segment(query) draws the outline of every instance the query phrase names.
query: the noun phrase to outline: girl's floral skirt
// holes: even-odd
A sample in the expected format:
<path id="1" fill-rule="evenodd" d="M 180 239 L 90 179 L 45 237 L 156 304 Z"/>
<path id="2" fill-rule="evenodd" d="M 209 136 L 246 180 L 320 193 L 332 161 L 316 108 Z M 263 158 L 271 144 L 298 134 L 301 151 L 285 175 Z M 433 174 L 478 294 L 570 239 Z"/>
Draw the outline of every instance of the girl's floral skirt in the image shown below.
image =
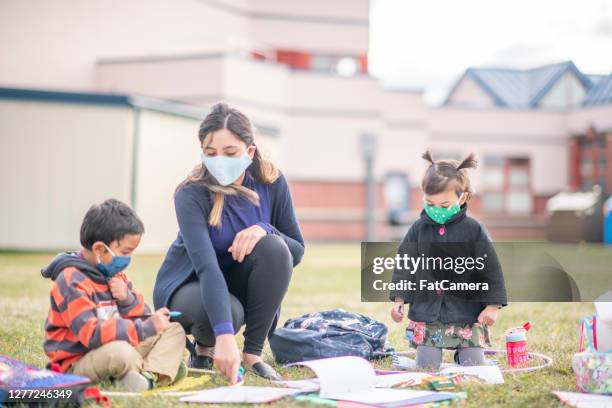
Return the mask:
<path id="1" fill-rule="evenodd" d="M 490 347 L 490 340 L 487 326 L 484 326 L 479 323 L 469 324 L 446 324 L 438 321 L 430 323 L 422 322 L 416 322 L 409 320 L 406 330 L 406 338 L 414 348 L 420 345 L 442 348 L 456 349 L 460 348 L 477 347 Z"/>

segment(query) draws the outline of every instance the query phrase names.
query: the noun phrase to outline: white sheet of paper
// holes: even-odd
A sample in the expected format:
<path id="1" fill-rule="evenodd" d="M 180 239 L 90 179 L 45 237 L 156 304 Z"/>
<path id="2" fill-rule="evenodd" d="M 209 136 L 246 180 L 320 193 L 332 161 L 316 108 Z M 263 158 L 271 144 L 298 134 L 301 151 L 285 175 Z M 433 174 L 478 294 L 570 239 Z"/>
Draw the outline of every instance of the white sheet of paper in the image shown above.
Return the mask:
<path id="1" fill-rule="evenodd" d="M 431 376 L 431 374 L 422 372 L 404 372 L 406 373 L 392 374 L 388 374 L 380 375 L 376 376 L 376 388 L 389 388 L 401 383 L 413 380 L 412 385 L 419 385 L 422 379 Z"/>
<path id="2" fill-rule="evenodd" d="M 288 380 L 272 381 L 274 384 L 283 385 L 290 388 L 303 390 L 304 391 L 318 391 L 320 387 L 319 381 L 316 377 L 312 379 L 294 380 Z"/>
<path id="3" fill-rule="evenodd" d="M 320 386 L 320 390 L 319 395 L 323 398 L 331 398 L 330 395 L 335 394 L 349 393 L 355 391 L 362 391 L 375 388 L 376 380 L 376 375 L 374 370 L 368 361 L 359 357 L 349 356 L 324 359 L 314 360 L 291 364 L 291 366 L 298 365 L 309 367 L 315 373 L 319 380 Z"/>
<path id="4" fill-rule="evenodd" d="M 203 390 L 191 395 L 181 398 L 180 402 L 203 403 L 264 403 L 274 401 L 289 395 L 293 395 L 302 392 L 302 390 L 291 389 L 287 388 L 266 387 L 244 386 L 227 386 Z"/>
<path id="5" fill-rule="evenodd" d="M 369 389 L 344 393 L 331 394 L 327 398 L 338 400 L 362 403 L 365 404 L 381 404 L 407 400 L 430 395 L 436 393 L 433 391 L 409 390 L 400 389 L 378 388 L 376 389 Z"/>
<path id="6" fill-rule="evenodd" d="M 608 408 L 612 406 L 612 396 L 571 392 L 554 391 L 553 393 L 565 404 L 578 408 Z"/>
<path id="7" fill-rule="evenodd" d="M 467 375 L 472 375 L 476 376 L 484 381 L 489 384 L 500 384 L 504 383 L 503 376 L 499 367 L 492 365 L 487 365 L 485 366 L 455 366 L 444 369 L 440 371 L 440 374 L 445 374 L 447 375 L 459 373 L 463 373 Z"/>
<path id="8" fill-rule="evenodd" d="M 401 356 L 397 355 L 393 357 L 393 367 L 397 369 L 404 370 L 412 370 L 417 369 L 415 360 L 410 358 L 406 356 Z M 452 367 L 456 366 L 456 364 L 450 363 L 442 362 L 440 366 L 441 369 Z"/>

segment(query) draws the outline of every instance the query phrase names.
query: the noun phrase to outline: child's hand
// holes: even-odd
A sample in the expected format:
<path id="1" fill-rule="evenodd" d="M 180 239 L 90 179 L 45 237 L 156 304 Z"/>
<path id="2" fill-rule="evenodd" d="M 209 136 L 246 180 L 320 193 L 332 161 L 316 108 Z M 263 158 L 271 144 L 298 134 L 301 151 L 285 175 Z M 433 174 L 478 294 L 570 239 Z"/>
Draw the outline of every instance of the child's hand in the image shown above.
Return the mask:
<path id="1" fill-rule="evenodd" d="M 169 315 L 169 310 L 165 307 L 159 309 L 152 314 L 150 318 L 153 322 L 156 332 L 160 333 L 164 331 L 168 328 L 170 324 Z"/>
<path id="2" fill-rule="evenodd" d="M 497 317 L 498 309 L 498 305 L 489 305 L 483 309 L 479 315 L 478 320 L 480 324 L 488 326 L 492 326 L 495 322 Z"/>
<path id="3" fill-rule="evenodd" d="M 396 299 L 391 311 L 391 316 L 394 321 L 398 323 L 402 321 L 404 316 L 404 303 L 403 299 L 396 298 Z"/>
<path id="4" fill-rule="evenodd" d="M 110 289 L 112 296 L 118 301 L 122 302 L 128 299 L 128 286 L 126 282 L 122 279 L 118 277 L 113 277 L 108 281 L 108 285 Z"/>

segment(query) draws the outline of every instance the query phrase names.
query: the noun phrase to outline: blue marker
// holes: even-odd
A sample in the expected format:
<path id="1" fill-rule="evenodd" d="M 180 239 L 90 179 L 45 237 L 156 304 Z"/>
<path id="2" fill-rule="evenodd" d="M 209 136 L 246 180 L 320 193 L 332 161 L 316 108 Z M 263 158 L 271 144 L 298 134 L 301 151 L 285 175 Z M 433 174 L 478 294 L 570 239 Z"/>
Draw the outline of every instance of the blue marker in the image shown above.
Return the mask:
<path id="1" fill-rule="evenodd" d="M 242 382 L 244 380 L 244 376 L 245 370 L 242 366 L 240 366 L 238 371 L 237 380 L 238 383 Z"/>
<path id="2" fill-rule="evenodd" d="M 182 315 L 182 312 L 178 311 L 170 311 L 168 314 L 169 318 L 174 318 L 178 317 Z"/>

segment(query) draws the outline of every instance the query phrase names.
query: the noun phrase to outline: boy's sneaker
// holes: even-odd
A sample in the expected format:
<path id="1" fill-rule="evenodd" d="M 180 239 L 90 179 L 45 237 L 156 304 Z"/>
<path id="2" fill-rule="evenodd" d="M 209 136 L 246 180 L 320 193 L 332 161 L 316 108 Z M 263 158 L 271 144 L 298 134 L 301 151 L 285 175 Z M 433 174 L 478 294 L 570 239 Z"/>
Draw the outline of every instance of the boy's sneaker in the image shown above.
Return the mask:
<path id="1" fill-rule="evenodd" d="M 186 377 L 188 373 L 188 368 L 184 361 L 181 361 L 179 366 L 178 369 L 177 373 L 173 382 L 173 384 L 176 384 Z"/>
<path id="2" fill-rule="evenodd" d="M 127 391 L 134 392 L 143 392 L 151 388 L 151 383 L 149 379 L 142 374 L 136 371 L 130 371 L 120 379 L 116 381 L 116 385 Z"/>

